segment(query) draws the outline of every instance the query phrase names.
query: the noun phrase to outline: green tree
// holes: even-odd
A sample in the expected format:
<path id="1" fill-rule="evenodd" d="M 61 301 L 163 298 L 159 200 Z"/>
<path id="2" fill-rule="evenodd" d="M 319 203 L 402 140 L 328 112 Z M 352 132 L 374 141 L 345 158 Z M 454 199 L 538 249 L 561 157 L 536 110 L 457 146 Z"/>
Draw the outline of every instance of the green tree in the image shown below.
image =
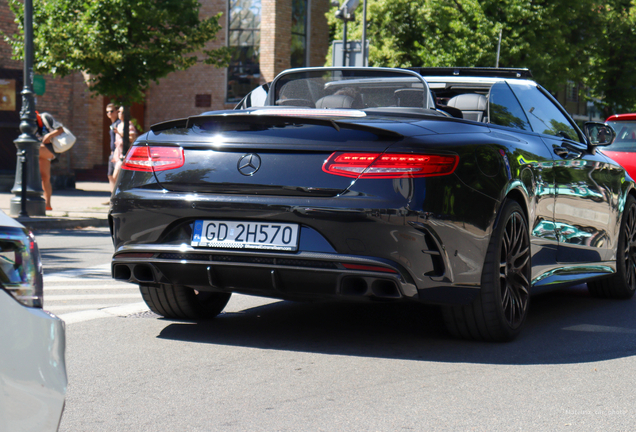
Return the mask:
<path id="1" fill-rule="evenodd" d="M 614 113 L 634 112 L 636 108 L 636 77 L 634 73 L 636 69 L 636 2 L 628 0 L 622 1 L 621 0 L 599 6 L 595 11 L 602 21 L 602 30 L 596 35 L 595 52 L 591 59 L 590 72 L 582 81 L 590 87 L 593 100 L 597 101 L 597 105 L 607 117 Z"/>
<path id="2" fill-rule="evenodd" d="M 200 5 L 197 0 L 50 0 L 46 1 L 34 1 L 33 27 L 34 33 L 34 72 L 64 76 L 79 70 L 89 77 L 89 85 L 92 92 L 113 98 L 127 108 L 132 102 L 141 102 L 151 82 L 156 81 L 174 71 L 186 69 L 200 61 L 196 53 L 202 53 L 204 62 L 218 67 L 227 65 L 229 58 L 229 48 L 205 49 L 206 43 L 213 40 L 220 29 L 219 19 L 221 14 L 205 19 L 199 17 Z M 11 45 L 15 59 L 22 59 L 24 39 L 23 32 L 23 4 L 21 0 L 9 0 L 10 6 L 15 15 L 20 32 L 12 36 L 4 35 L 5 40 Z"/>
<path id="3" fill-rule="evenodd" d="M 548 89 L 555 91 L 569 80 L 584 83 L 591 88 L 591 96 L 600 101 L 607 113 L 636 109 L 636 76 L 632 72 L 636 66 L 636 23 L 635 0 L 532 0 L 424 0 L 418 3 L 405 0 L 368 0 L 368 15 L 367 36 L 370 42 L 369 64 L 373 66 L 403 67 L 414 66 L 495 66 L 499 31 L 502 35 L 499 67 L 528 67 L 532 72 L 535 79 Z M 357 9 L 356 21 L 348 23 L 348 38 L 352 40 L 361 38 L 361 8 Z M 343 23 L 334 17 L 335 7 L 328 13 L 332 38 L 340 38 Z"/>
<path id="4" fill-rule="evenodd" d="M 367 36 L 369 40 L 369 65 L 389 67 L 477 65 L 490 53 L 494 65 L 498 28 L 492 26 L 483 13 L 478 0 L 425 0 L 421 3 L 407 0 L 369 0 L 368 5 L 368 15 Z M 361 38 L 361 7 L 356 12 L 356 21 L 348 23 L 348 38 L 352 40 Z M 333 37 L 339 38 L 342 33 L 343 23 L 334 17 L 335 7 L 327 14 Z"/>
<path id="5" fill-rule="evenodd" d="M 499 65 L 503 67 L 525 67 L 531 70 L 535 79 L 548 89 L 555 91 L 569 80 L 581 83 L 589 72 L 589 62 L 594 52 L 595 40 L 601 31 L 602 21 L 595 11 L 597 0 L 561 0 L 557 2 L 549 0 L 486 0 L 481 2 L 484 13 L 490 21 L 501 26 L 502 32 L 501 55 Z"/>

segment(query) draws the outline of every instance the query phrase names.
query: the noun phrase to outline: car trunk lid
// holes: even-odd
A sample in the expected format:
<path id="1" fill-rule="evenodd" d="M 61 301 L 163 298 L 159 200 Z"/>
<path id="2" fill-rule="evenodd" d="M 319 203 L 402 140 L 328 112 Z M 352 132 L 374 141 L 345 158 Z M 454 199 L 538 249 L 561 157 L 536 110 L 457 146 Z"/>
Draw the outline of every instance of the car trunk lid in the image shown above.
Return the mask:
<path id="1" fill-rule="evenodd" d="M 155 172 L 156 178 L 163 188 L 172 191 L 203 193 L 303 196 L 334 196 L 347 190 L 352 183 L 352 179 L 325 173 L 322 168 L 324 163 L 332 153 L 340 151 L 382 153 L 395 142 L 401 140 L 403 136 L 394 131 L 363 123 L 331 118 L 302 118 L 273 115 L 222 115 L 191 118 L 155 126 L 148 138 L 148 145 L 178 145 L 184 149 L 184 164 L 181 168 Z"/>

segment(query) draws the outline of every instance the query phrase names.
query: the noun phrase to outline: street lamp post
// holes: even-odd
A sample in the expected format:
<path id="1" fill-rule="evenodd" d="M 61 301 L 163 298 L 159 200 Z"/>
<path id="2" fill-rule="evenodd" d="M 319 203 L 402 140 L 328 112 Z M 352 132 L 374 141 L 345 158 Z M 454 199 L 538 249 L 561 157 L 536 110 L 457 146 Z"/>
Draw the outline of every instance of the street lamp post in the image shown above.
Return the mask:
<path id="1" fill-rule="evenodd" d="M 342 63 L 343 67 L 347 67 L 347 52 L 348 54 L 347 45 L 347 20 L 348 22 L 347 18 L 343 19 L 343 58 Z M 347 10 L 345 4 L 344 12 L 343 16 L 347 16 L 348 15 Z"/>
<path id="2" fill-rule="evenodd" d="M 35 134 L 37 128 L 33 87 L 33 7 L 32 0 L 24 0 L 24 70 L 23 75 L 24 87 L 21 93 L 22 97 L 22 106 L 20 114 L 20 128 L 21 134 L 14 142 L 17 148 L 17 160 L 15 182 L 11 192 L 15 195 L 10 201 L 10 213 L 14 215 L 27 216 L 45 216 L 45 202 L 42 196 L 41 178 L 39 171 L 39 151 L 40 143 Z"/>
<path id="3" fill-rule="evenodd" d="M 363 0 L 363 7 L 362 30 L 362 38 L 361 42 L 362 56 L 362 66 L 367 68 L 368 64 L 366 46 L 366 38 L 367 16 L 367 0 Z"/>

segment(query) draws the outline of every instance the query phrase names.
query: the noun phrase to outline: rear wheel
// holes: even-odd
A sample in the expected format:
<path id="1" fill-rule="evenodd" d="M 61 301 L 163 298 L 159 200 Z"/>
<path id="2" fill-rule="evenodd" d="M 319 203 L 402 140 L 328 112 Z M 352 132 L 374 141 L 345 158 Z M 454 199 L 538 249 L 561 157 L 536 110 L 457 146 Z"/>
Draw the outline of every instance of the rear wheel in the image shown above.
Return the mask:
<path id="1" fill-rule="evenodd" d="M 445 323 L 450 333 L 457 337 L 480 340 L 495 341 L 509 341 L 519 333 L 527 317 L 531 276 L 530 259 L 530 247 L 528 225 L 526 218 L 520 205 L 514 201 L 507 201 L 503 207 L 499 221 L 493 232 L 487 252 L 482 273 L 480 295 L 472 304 L 468 305 L 443 307 Z"/>
<path id="2" fill-rule="evenodd" d="M 166 318 L 191 319 L 211 319 L 218 315 L 226 305 L 231 297 L 231 293 L 225 293 L 198 291 L 185 286 L 162 284 L 158 286 L 140 285 L 140 291 L 145 302 L 152 311 Z"/>
<path id="3" fill-rule="evenodd" d="M 636 199 L 631 195 L 627 198 L 622 218 L 617 247 L 616 272 L 612 277 L 594 281 L 587 282 L 588 290 L 593 296 L 603 298 L 628 299 L 632 297 L 636 291 Z"/>

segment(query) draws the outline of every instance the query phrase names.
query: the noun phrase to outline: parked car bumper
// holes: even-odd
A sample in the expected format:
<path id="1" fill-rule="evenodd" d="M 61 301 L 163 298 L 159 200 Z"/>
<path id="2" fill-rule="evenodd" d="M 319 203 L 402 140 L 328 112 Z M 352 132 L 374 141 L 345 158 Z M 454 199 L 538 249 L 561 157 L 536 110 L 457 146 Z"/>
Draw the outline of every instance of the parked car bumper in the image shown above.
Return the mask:
<path id="1" fill-rule="evenodd" d="M 36 431 L 40 432 L 57 431 L 63 413 L 67 383 L 65 360 L 65 325 L 61 319 L 41 309 L 25 307 L 17 302 L 4 290 L 0 288 L 0 345 L 2 352 L 0 358 L 0 431 Z"/>

